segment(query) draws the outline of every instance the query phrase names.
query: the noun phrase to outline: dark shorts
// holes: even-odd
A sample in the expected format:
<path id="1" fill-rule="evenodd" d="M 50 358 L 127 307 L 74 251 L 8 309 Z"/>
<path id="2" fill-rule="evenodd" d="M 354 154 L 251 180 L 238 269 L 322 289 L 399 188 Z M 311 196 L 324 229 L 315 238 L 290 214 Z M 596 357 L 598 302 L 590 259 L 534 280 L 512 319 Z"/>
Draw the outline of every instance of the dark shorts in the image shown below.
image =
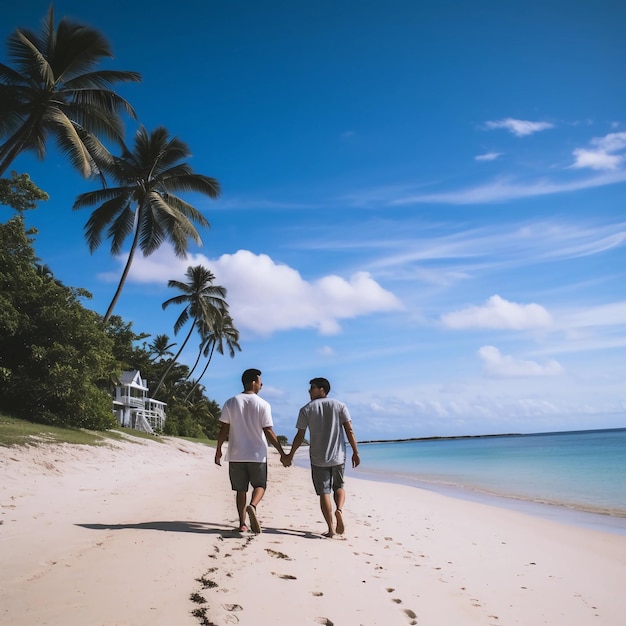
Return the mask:
<path id="1" fill-rule="evenodd" d="M 250 484 L 254 488 L 259 487 L 266 488 L 267 482 L 267 463 L 249 462 L 229 462 L 229 474 L 232 490 L 242 492 L 247 492 Z"/>
<path id="2" fill-rule="evenodd" d="M 328 467 L 323 467 L 311 465 L 311 472 L 313 484 L 317 495 L 329 494 L 344 486 L 344 472 L 345 464 Z"/>

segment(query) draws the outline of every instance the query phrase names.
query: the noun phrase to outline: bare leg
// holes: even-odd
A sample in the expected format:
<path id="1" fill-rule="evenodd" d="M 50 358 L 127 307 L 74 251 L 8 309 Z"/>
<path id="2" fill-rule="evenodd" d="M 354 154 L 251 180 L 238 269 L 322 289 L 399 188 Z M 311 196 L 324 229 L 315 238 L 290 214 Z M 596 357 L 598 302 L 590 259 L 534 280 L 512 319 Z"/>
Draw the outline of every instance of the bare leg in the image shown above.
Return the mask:
<path id="1" fill-rule="evenodd" d="M 246 510 L 247 492 L 236 491 L 236 503 L 239 519 L 239 526 L 240 528 L 245 525 L 246 515 Z"/>
<path id="2" fill-rule="evenodd" d="M 333 537 L 335 533 L 334 532 L 332 512 L 332 506 L 331 501 L 330 494 L 321 494 L 320 497 L 320 507 L 323 515 L 328 527 L 328 532 L 323 534 L 328 537 Z"/>
<path id="3" fill-rule="evenodd" d="M 335 515 L 337 523 L 336 528 L 336 532 L 339 534 L 343 534 L 345 530 L 342 514 L 342 510 L 345 502 L 345 491 L 342 487 L 334 491 L 334 499 L 336 507 Z"/>
<path id="4" fill-rule="evenodd" d="M 255 487 L 253 490 L 250 504 L 256 507 L 262 499 L 266 490 L 262 487 Z"/>

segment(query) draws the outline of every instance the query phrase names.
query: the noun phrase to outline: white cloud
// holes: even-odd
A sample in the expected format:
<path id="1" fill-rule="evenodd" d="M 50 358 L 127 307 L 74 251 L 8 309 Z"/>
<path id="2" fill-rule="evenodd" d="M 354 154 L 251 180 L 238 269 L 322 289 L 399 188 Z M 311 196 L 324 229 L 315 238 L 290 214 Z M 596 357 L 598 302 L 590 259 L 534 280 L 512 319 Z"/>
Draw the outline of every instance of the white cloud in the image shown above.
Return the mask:
<path id="1" fill-rule="evenodd" d="M 592 149 L 581 148 L 574 150 L 575 163 L 571 166 L 574 168 L 589 168 L 595 170 L 615 170 L 619 168 L 626 158 L 626 154 L 615 154 L 622 152 L 626 149 L 626 132 L 620 133 L 611 133 L 603 137 L 595 138 L 590 142 L 592 146 Z"/>
<path id="2" fill-rule="evenodd" d="M 328 275 L 312 281 L 304 280 L 298 271 L 284 264 L 277 263 L 267 255 L 243 250 L 211 260 L 200 254 L 190 254 L 186 260 L 177 259 L 168 245 L 147 258 L 137 256 L 131 270 L 130 281 L 161 284 L 170 279 L 183 280 L 187 267 L 200 264 L 211 270 L 216 276 L 216 284 L 226 287 L 230 312 L 239 331 L 247 330 L 262 335 L 269 335 L 276 331 L 300 328 L 316 328 L 321 335 L 341 332 L 340 321 L 365 315 L 402 309 L 402 304 L 396 296 L 383 288 L 366 272 L 356 272 L 348 280 L 336 275 Z M 118 257 L 118 262 L 124 262 L 124 257 Z"/>
<path id="3" fill-rule="evenodd" d="M 487 121 L 485 125 L 489 129 L 505 129 L 509 131 L 517 137 L 522 137 L 554 127 L 554 124 L 547 122 L 535 122 L 510 118 L 496 121 Z"/>
<path id="4" fill-rule="evenodd" d="M 559 363 L 552 359 L 543 364 L 538 363 L 534 361 L 517 359 L 509 355 L 504 355 L 494 346 L 487 345 L 480 348 L 478 353 L 483 362 L 484 373 L 489 377 L 498 378 L 520 378 L 554 376 L 563 373 L 563 369 Z"/>
<path id="5" fill-rule="evenodd" d="M 494 152 L 484 153 L 486 154 L 477 155 L 475 158 L 476 161 L 493 161 L 497 159 L 501 156 L 502 156 L 502 153 Z"/>
<path id="6" fill-rule="evenodd" d="M 335 351 L 332 347 L 326 345 L 319 349 L 317 352 L 320 356 L 326 357 L 330 357 L 335 356 L 336 352 Z"/>
<path id="7" fill-rule="evenodd" d="M 441 320 L 445 327 L 456 329 L 483 328 L 522 330 L 547 327 L 551 325 L 553 319 L 544 307 L 533 303 L 525 305 L 519 304 L 505 300 L 498 295 L 493 295 L 484 306 L 474 306 L 442 315 Z"/>
<path id="8" fill-rule="evenodd" d="M 286 265 L 275 263 L 267 254 L 256 255 L 248 251 L 241 250 L 232 255 L 222 255 L 218 260 L 208 263 L 222 284 L 227 287 L 231 312 L 238 328 L 246 328 L 260 334 L 270 334 L 275 331 L 297 328 L 315 328 L 322 334 L 332 334 L 340 331 L 339 321 L 373 313 L 396 310 L 402 308 L 399 300 L 390 292 L 385 290 L 366 272 L 356 272 L 348 280 L 336 275 L 329 275 L 310 282 L 303 279 L 298 271 Z"/>

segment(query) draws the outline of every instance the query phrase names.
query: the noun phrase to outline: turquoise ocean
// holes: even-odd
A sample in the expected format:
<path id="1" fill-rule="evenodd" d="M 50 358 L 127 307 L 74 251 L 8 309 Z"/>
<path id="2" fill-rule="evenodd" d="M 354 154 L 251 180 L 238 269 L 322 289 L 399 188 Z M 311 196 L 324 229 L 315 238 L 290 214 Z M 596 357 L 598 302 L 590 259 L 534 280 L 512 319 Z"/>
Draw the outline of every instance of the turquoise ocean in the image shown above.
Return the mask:
<path id="1" fill-rule="evenodd" d="M 347 475 L 380 481 L 398 483 L 432 490 L 456 497 L 480 501 L 599 530 L 626 534 L 626 428 L 620 429 L 513 435 L 506 435 L 365 443 L 359 445 L 362 466 L 354 470 L 347 468 Z"/>

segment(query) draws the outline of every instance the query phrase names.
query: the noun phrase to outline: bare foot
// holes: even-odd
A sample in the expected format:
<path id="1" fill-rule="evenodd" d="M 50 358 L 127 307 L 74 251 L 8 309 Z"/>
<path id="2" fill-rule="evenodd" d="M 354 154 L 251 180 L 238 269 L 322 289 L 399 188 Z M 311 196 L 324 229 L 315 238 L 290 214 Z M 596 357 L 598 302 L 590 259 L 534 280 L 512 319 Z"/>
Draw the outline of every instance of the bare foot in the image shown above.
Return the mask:
<path id="1" fill-rule="evenodd" d="M 335 513 L 337 523 L 336 526 L 336 531 L 338 534 L 342 534 L 345 532 L 345 528 L 343 520 L 342 513 L 341 509 L 337 509 Z"/>
<path id="2" fill-rule="evenodd" d="M 334 536 L 334 532 L 330 530 L 327 532 L 322 534 L 323 537 L 328 538 L 333 538 Z"/>

